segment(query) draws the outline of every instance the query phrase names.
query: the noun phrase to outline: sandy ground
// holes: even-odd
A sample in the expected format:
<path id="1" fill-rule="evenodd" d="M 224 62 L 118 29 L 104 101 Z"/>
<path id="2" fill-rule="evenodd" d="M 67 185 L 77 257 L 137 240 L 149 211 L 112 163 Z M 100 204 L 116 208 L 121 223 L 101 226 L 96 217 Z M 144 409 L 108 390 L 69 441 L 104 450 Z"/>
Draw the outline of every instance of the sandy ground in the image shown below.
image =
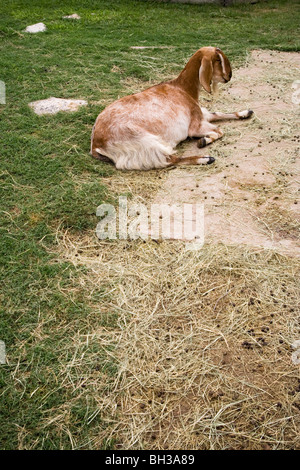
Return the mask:
<path id="1" fill-rule="evenodd" d="M 217 162 L 212 174 L 206 175 L 200 169 L 181 167 L 170 171 L 160 190 L 154 198 L 153 202 L 174 204 L 193 203 L 204 203 L 205 211 L 205 241 L 209 243 L 219 242 L 232 245 L 239 244 L 271 249 L 293 256 L 300 256 L 299 233 L 297 229 L 300 217 L 299 188 L 299 146 L 300 138 L 297 126 L 299 122 L 299 105 L 293 97 L 294 92 L 292 85 L 299 75 L 300 55 L 296 53 L 253 51 L 247 66 L 235 71 L 230 87 L 224 88 L 217 99 L 205 105 L 213 111 L 238 111 L 249 108 L 256 114 L 252 120 L 223 122 L 219 125 L 225 133 L 223 139 L 202 150 L 203 154 L 216 156 Z M 185 154 L 195 154 L 196 144 L 192 142 L 185 146 Z"/>

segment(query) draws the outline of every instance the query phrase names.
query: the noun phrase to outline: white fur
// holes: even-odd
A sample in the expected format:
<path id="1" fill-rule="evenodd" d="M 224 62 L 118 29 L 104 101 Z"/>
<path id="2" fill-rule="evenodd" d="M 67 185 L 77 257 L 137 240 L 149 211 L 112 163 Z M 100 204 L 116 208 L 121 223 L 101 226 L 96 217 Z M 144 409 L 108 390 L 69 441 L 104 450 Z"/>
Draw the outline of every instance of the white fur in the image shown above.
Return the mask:
<path id="1" fill-rule="evenodd" d="M 226 74 L 226 70 L 225 65 L 224 58 L 221 53 L 218 52 L 219 57 L 220 57 L 222 68 L 223 73 L 224 75 Z"/>
<path id="2" fill-rule="evenodd" d="M 209 161 L 210 157 L 208 156 L 206 157 L 199 157 L 197 160 L 197 164 L 207 164 Z"/>
<path id="3" fill-rule="evenodd" d="M 241 117 L 248 117 L 249 113 L 249 110 L 244 110 L 240 112 L 238 112 L 238 116 Z"/>
<path id="4" fill-rule="evenodd" d="M 148 170 L 152 168 L 162 168 L 168 165 L 167 157 L 173 152 L 173 147 L 165 143 L 157 136 L 148 133 L 140 136 L 139 138 L 126 141 L 110 143 L 105 151 L 99 148 L 96 149 L 97 152 L 110 158 L 115 164 L 117 169 L 132 170 Z"/>

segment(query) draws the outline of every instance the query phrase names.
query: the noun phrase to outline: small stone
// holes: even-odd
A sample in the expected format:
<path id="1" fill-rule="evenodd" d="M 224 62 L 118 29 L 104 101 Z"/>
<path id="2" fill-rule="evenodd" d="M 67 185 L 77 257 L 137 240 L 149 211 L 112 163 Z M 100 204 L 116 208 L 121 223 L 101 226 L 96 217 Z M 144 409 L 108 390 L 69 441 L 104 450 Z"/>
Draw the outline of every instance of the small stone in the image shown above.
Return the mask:
<path id="1" fill-rule="evenodd" d="M 36 33 L 46 31 L 46 26 L 43 22 L 35 24 L 34 25 L 30 25 L 26 27 L 25 32 L 32 33 Z"/>

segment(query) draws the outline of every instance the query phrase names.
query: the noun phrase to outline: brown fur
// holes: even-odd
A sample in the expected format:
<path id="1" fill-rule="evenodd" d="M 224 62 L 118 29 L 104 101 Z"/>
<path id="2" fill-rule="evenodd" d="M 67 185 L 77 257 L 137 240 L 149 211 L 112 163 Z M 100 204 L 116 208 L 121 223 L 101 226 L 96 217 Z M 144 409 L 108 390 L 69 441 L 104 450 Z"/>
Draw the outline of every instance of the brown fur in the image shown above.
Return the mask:
<path id="1" fill-rule="evenodd" d="M 232 114 L 210 113 L 204 108 L 200 108 L 198 102 L 201 85 L 207 92 L 211 93 L 211 83 L 221 82 L 225 83 L 230 80 L 232 73 L 229 60 L 219 48 L 209 47 L 203 47 L 193 55 L 177 78 L 168 82 L 158 84 L 139 93 L 122 98 L 108 106 L 98 117 L 93 128 L 91 143 L 91 154 L 96 158 L 103 154 L 107 158 L 111 159 L 119 169 L 143 169 L 158 168 L 178 163 L 173 154 L 166 155 L 164 148 L 176 147 L 179 142 L 189 137 L 200 138 L 202 147 L 223 136 L 223 132 L 210 122 L 225 119 L 239 119 L 251 116 L 247 111 Z M 182 163 L 191 164 L 191 162 L 202 163 L 199 155 L 186 159 L 182 159 Z M 149 151 L 143 149 L 144 142 L 150 142 Z M 149 152 L 154 147 L 153 159 Z M 157 147 L 155 142 L 162 142 Z M 131 155 L 129 150 L 133 148 Z M 176 140 L 178 135 L 182 136 Z"/>

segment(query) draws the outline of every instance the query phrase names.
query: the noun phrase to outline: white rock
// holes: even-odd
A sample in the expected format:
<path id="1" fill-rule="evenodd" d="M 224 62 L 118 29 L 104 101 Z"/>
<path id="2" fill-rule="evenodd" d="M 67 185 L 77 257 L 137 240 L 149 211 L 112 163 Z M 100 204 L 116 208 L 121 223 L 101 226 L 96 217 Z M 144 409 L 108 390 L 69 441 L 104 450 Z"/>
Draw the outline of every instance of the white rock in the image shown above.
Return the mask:
<path id="1" fill-rule="evenodd" d="M 36 33 L 46 31 L 46 26 L 43 22 L 32 25 L 26 27 L 25 32 L 32 33 Z"/>
<path id="2" fill-rule="evenodd" d="M 81 17 L 77 14 L 76 13 L 71 15 L 65 16 L 63 16 L 63 19 L 80 19 Z"/>
<path id="3" fill-rule="evenodd" d="M 85 106 L 88 104 L 86 100 L 65 99 L 50 97 L 50 98 L 29 103 L 29 106 L 33 109 L 35 113 L 39 115 L 48 114 L 55 114 L 61 111 L 77 111 L 81 106 Z"/>

